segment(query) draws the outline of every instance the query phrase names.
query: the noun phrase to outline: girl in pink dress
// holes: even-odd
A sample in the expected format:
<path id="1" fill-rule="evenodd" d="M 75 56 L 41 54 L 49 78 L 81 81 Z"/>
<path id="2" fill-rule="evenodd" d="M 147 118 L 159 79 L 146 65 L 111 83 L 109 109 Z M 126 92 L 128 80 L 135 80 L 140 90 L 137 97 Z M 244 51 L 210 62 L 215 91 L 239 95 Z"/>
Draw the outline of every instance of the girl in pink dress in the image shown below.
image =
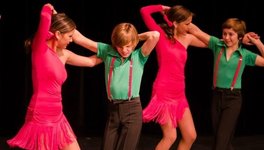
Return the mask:
<path id="1" fill-rule="evenodd" d="M 148 6 L 142 7 L 140 11 L 143 19 L 148 29 L 160 32 L 160 38 L 156 48 L 158 64 L 159 69 L 155 80 L 153 86 L 151 101 L 143 111 L 143 121 L 146 122 L 154 121 L 160 124 L 163 133 L 163 137 L 157 145 L 155 150 L 168 150 L 175 141 L 177 137 L 177 127 L 178 125 L 182 136 L 177 149 L 181 150 L 186 150 L 190 149 L 197 136 L 191 113 L 185 93 L 185 77 L 184 73 L 187 56 L 187 49 L 189 45 L 199 47 L 206 47 L 205 44 L 194 36 L 188 33 L 188 27 L 192 20 L 193 13 L 182 6 L 177 6 L 171 7 L 160 5 L 150 5 Z M 161 13 L 164 17 L 166 24 L 157 24 L 152 16 L 155 13 Z"/>
<path id="2" fill-rule="evenodd" d="M 63 13 L 57 14 L 52 5 L 50 4 L 46 4 L 42 7 L 38 29 L 32 41 L 31 47 L 32 51 L 32 70 L 33 90 L 33 94 L 29 105 L 27 111 L 24 124 L 19 131 L 13 138 L 8 140 L 7 143 L 12 147 L 19 147 L 23 149 L 32 150 L 79 150 L 80 148 L 75 135 L 63 112 L 61 89 L 63 84 L 67 77 L 67 73 L 65 68 L 65 64 L 71 64 L 69 65 L 91 67 L 102 62 L 101 60 L 95 56 L 86 57 L 77 55 L 66 49 L 67 45 L 72 41 L 72 36 L 76 28 L 75 23 Z"/>

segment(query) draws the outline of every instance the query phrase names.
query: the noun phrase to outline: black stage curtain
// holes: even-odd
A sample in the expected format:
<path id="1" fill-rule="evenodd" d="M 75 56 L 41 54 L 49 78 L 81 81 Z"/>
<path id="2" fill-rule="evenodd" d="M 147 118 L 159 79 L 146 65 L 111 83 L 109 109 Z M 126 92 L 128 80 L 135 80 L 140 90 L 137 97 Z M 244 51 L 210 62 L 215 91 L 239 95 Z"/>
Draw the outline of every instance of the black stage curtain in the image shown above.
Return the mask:
<path id="1" fill-rule="evenodd" d="M 0 55 L 1 59 L 0 88 L 0 136 L 12 136 L 16 133 L 23 123 L 27 106 L 29 102 L 32 90 L 31 79 L 31 67 L 30 54 L 26 52 L 23 46 L 24 40 L 33 35 L 38 24 L 39 14 L 41 8 L 43 4 L 49 2 L 53 4 L 58 12 L 64 12 L 76 22 L 79 31 L 93 40 L 110 43 L 110 36 L 113 28 L 117 23 L 124 22 L 132 22 L 136 27 L 140 33 L 147 30 L 141 18 L 139 11 L 140 7 L 150 4 L 162 4 L 170 6 L 178 4 L 184 5 L 196 14 L 192 21 L 209 34 L 221 37 L 221 25 L 224 20 L 231 17 L 237 17 L 245 20 L 249 31 L 253 31 L 264 37 L 263 20 L 262 11 L 260 1 L 254 0 L 235 0 L 231 1 L 225 0 L 219 1 L 213 0 L 209 2 L 204 0 L 200 1 L 184 0 L 136 0 L 116 1 L 112 0 L 91 2 L 82 0 L 46 1 L 40 1 L 22 0 L 15 3 L 10 1 L 1 4 L 0 35 Z M 98 135 L 102 135 L 106 116 L 106 94 L 104 78 L 104 65 L 102 64 L 92 68 L 86 68 L 66 66 L 68 73 L 68 78 L 63 87 L 63 98 L 64 112 L 78 136 L 86 136 L 94 134 Z M 211 134 L 210 109 L 213 58 L 210 50 L 188 47 L 188 60 L 186 66 L 186 92 L 195 123 L 198 134 Z M 264 86 L 264 68 L 258 67 L 247 67 L 243 76 L 243 106 L 238 124 L 237 133 L 243 135 L 264 133 L 264 123 L 260 121 L 261 117 L 264 113 Z M 152 84 L 155 78 L 157 68 L 156 55 L 155 50 L 150 56 L 145 68 L 141 86 L 141 99 L 143 108 L 146 106 L 150 99 Z M 160 132 L 159 127 L 153 123 L 143 125 L 143 133 L 156 133 Z M 90 55 L 93 53 L 72 43 L 68 48 L 75 52 L 84 55 Z M 255 46 L 250 46 L 249 49 L 259 54 Z"/>

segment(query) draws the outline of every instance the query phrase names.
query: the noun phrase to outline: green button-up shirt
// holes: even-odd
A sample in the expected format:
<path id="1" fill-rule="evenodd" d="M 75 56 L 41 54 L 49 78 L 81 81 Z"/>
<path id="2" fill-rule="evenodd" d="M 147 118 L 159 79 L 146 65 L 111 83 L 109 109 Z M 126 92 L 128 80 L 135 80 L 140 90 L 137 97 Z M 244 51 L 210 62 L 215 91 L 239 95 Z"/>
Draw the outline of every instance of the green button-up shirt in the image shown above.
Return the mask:
<path id="1" fill-rule="evenodd" d="M 224 42 L 218 38 L 211 36 L 208 48 L 212 50 L 214 55 L 214 64 L 215 64 L 218 58 L 219 53 L 223 47 L 224 49 L 223 53 L 218 64 L 217 78 L 216 87 L 223 88 L 230 88 L 237 68 L 240 57 L 241 54 L 242 58 L 242 61 L 238 76 L 237 75 L 237 79 L 235 82 L 234 88 L 242 89 L 241 88 L 241 80 L 244 69 L 246 65 L 253 66 L 255 65 L 257 54 L 254 53 L 244 48 L 240 45 L 238 49 L 233 53 L 229 60 L 227 60 L 226 55 L 226 48 L 227 48 Z"/>
<path id="2" fill-rule="evenodd" d="M 131 98 L 135 97 L 139 97 L 139 93 L 140 89 L 142 76 L 143 74 L 144 66 L 149 56 L 145 57 L 144 57 L 141 51 L 141 48 L 135 49 L 128 58 L 126 58 L 122 63 L 121 57 L 119 54 L 111 45 L 99 42 L 98 45 L 98 49 L 97 56 L 103 59 L 105 66 L 105 84 L 107 88 L 108 86 L 108 76 L 112 59 L 114 56 L 116 59 L 114 65 L 110 87 L 111 91 L 112 99 L 128 99 L 129 83 L 129 78 L 130 62 L 132 59 L 132 77 Z"/>

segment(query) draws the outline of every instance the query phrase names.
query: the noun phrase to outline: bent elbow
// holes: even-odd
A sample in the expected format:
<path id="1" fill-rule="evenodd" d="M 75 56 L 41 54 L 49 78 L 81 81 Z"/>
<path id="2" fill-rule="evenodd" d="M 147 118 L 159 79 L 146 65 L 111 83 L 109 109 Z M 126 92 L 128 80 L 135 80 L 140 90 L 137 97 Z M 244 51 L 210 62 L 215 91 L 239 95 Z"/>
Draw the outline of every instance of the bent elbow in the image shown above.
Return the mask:
<path id="1" fill-rule="evenodd" d="M 157 31 L 153 31 L 154 33 L 153 34 L 154 38 L 159 39 L 160 37 L 160 33 Z"/>
<path id="2" fill-rule="evenodd" d="M 160 37 L 160 33 L 157 31 L 152 31 L 152 35 L 151 38 L 156 40 L 157 41 L 158 41 Z"/>

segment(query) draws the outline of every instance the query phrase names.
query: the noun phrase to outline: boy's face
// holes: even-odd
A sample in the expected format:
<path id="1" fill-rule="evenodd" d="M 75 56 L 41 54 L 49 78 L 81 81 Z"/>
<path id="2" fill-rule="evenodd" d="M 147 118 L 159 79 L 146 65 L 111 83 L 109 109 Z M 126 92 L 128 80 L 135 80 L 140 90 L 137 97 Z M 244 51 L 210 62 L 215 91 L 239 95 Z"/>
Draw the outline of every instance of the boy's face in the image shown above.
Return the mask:
<path id="1" fill-rule="evenodd" d="M 122 46 L 116 46 L 116 48 L 118 52 L 121 56 L 123 58 L 127 58 L 129 55 L 130 57 L 130 55 L 134 49 L 133 50 L 134 47 L 131 41 L 129 44 Z"/>
<path id="2" fill-rule="evenodd" d="M 239 44 L 239 40 L 238 35 L 232 28 L 228 29 L 229 28 L 224 28 L 222 32 L 222 37 L 226 45 L 229 47 L 237 46 Z"/>

